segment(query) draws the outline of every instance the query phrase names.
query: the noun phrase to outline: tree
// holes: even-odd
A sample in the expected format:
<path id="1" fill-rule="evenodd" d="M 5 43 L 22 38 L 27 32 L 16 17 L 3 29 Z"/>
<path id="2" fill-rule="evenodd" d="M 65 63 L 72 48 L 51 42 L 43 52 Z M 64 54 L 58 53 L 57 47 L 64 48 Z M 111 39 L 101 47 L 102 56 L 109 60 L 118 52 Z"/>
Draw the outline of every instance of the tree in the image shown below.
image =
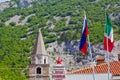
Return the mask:
<path id="1" fill-rule="evenodd" d="M 14 26 L 16 25 L 16 22 L 13 22 L 9 23 L 9 25 Z"/>
<path id="2" fill-rule="evenodd" d="M 3 27 L 5 27 L 5 24 L 2 22 L 0 22 L 0 28 Z"/>

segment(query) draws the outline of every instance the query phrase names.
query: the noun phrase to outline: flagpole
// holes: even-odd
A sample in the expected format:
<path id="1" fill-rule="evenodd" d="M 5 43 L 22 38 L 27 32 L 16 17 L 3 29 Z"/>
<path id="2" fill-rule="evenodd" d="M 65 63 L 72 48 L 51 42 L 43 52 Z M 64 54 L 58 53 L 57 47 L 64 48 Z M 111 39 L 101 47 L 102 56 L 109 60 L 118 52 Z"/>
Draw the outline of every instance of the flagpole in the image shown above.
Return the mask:
<path id="1" fill-rule="evenodd" d="M 108 37 L 107 40 L 107 56 L 108 60 L 107 58 L 108 62 L 107 60 L 108 70 L 108 80 L 111 80 L 109 79 L 110 77 L 109 78 L 110 72 L 110 67 L 109 58 L 108 45 Z M 108 30 L 107 28 L 107 32 L 108 34 Z M 106 12 L 105 15 L 106 17 Z"/>
<path id="2" fill-rule="evenodd" d="M 91 57 L 92 70 L 93 78 L 93 80 L 95 80 L 95 76 L 94 67 L 93 60 L 92 56 L 90 43 L 89 36 L 88 34 L 88 39 L 89 49 Z"/>
<path id="3" fill-rule="evenodd" d="M 95 76 L 94 67 L 92 55 L 91 50 L 90 42 L 89 35 L 88 36 L 88 42 L 89 48 L 91 59 L 92 68 L 93 80 L 95 80 Z M 84 10 L 85 18 L 86 16 L 86 12 Z"/>
<path id="4" fill-rule="evenodd" d="M 109 52 L 107 50 L 107 54 L 108 58 L 107 60 L 108 60 L 107 64 L 108 62 L 108 80 L 110 80 L 110 67 L 109 56 Z M 108 48 L 108 43 L 107 45 Z M 108 38 L 107 41 L 108 42 Z"/>

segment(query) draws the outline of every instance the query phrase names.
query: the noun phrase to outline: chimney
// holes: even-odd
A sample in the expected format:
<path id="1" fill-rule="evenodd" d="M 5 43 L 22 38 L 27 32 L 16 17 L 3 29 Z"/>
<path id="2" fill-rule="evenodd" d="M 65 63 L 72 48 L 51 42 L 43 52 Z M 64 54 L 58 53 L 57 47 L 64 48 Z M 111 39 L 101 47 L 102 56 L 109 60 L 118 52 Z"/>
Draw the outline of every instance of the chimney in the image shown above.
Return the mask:
<path id="1" fill-rule="evenodd" d="M 105 58 L 101 57 L 96 57 L 96 65 L 98 65 L 106 62 L 104 62 Z"/>

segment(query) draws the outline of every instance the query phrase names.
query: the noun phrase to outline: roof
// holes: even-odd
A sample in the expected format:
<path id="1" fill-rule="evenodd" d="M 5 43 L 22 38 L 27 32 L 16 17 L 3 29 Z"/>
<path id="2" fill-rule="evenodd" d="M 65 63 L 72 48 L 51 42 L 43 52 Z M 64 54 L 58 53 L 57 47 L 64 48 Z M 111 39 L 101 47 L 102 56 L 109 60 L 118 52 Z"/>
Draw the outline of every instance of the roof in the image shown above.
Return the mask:
<path id="1" fill-rule="evenodd" d="M 99 57 L 95 59 L 98 61 L 104 61 L 105 59 L 106 58 Z"/>
<path id="2" fill-rule="evenodd" d="M 34 50 L 33 54 L 42 54 L 46 55 L 47 53 L 46 52 L 44 43 L 42 35 L 40 29 L 38 35 L 38 36 L 36 40 L 35 47 L 34 45 Z"/>
<path id="3" fill-rule="evenodd" d="M 120 61 L 113 61 L 115 62 L 110 62 L 110 73 L 113 75 L 117 75 L 115 76 L 120 75 Z M 95 74 L 106 73 L 108 72 L 108 67 L 107 63 L 104 63 L 94 66 L 94 70 Z M 87 67 L 89 68 L 80 69 L 75 71 L 69 72 L 66 74 L 92 74 L 92 67 Z"/>
<path id="4" fill-rule="evenodd" d="M 62 80 L 94 80 L 93 77 L 93 75 L 91 74 L 74 74 L 76 75 L 72 74 L 73 75 L 66 75 L 65 79 Z M 96 80 L 108 80 L 108 74 L 96 74 L 94 75 L 95 79 Z M 111 74 L 109 75 L 110 79 L 111 80 L 112 76 Z"/>

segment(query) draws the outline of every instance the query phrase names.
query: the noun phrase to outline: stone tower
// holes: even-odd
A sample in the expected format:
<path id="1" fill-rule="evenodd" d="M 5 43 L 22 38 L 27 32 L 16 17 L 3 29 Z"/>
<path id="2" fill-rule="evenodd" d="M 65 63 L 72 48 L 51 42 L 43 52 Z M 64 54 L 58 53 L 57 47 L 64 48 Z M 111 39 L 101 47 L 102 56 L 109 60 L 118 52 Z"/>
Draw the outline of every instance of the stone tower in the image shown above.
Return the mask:
<path id="1" fill-rule="evenodd" d="M 35 46 L 34 47 L 34 51 L 32 55 L 31 56 L 31 62 L 29 66 L 29 80 L 50 80 L 49 73 L 49 63 L 48 58 L 49 60 L 49 55 L 47 53 L 45 49 L 43 38 L 41 32 L 42 31 L 39 31 Z"/>

